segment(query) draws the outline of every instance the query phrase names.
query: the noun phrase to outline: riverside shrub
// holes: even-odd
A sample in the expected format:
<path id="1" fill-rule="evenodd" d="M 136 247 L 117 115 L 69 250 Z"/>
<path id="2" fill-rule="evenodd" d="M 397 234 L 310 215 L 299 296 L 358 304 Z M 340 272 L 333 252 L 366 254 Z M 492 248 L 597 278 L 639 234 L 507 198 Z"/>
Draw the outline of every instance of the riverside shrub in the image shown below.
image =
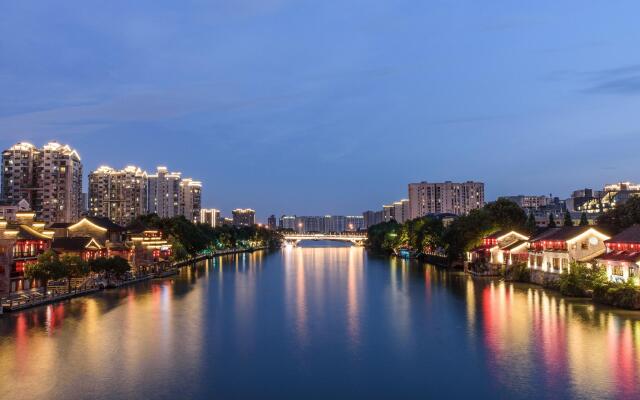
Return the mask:
<path id="1" fill-rule="evenodd" d="M 591 290 L 592 292 L 595 287 L 605 284 L 607 281 L 606 273 L 601 269 L 597 267 L 593 267 L 578 263 L 572 263 L 570 267 L 570 272 L 563 272 L 558 281 L 558 288 L 562 295 L 573 297 L 590 297 Z"/>
<path id="2" fill-rule="evenodd" d="M 640 309 L 640 288 L 638 288 L 632 280 L 624 283 L 618 283 L 608 282 L 595 287 L 593 293 L 593 300 L 599 303 L 627 309 L 636 310 Z"/>

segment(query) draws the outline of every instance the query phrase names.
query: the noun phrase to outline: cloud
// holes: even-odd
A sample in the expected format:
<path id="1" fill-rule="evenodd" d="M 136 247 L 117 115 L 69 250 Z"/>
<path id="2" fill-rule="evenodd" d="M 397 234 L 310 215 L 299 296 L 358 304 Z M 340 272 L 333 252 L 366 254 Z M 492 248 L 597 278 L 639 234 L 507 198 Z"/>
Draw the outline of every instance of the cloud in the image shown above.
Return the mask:
<path id="1" fill-rule="evenodd" d="M 629 65 L 621 67 L 592 72 L 587 74 L 591 83 L 590 87 L 584 90 L 584 93 L 599 94 L 635 95 L 640 94 L 640 65 Z"/>

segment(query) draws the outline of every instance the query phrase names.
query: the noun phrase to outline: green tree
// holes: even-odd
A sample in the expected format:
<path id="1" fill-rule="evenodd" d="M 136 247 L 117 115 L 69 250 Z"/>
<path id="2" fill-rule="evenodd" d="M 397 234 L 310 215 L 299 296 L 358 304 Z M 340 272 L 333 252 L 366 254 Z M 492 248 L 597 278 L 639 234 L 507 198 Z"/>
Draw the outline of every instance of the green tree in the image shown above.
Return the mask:
<path id="1" fill-rule="evenodd" d="M 615 234 L 635 224 L 640 224 L 640 197 L 634 197 L 629 198 L 624 204 L 619 205 L 615 208 L 608 211 L 600 217 L 598 219 L 598 225 L 602 225 Z"/>
<path id="2" fill-rule="evenodd" d="M 526 225 L 526 229 L 529 234 L 532 234 L 536 232 L 537 226 L 534 213 L 530 212 L 527 219 Z"/>
<path id="3" fill-rule="evenodd" d="M 67 278 L 68 286 L 68 291 L 71 292 L 71 279 L 86 276 L 90 272 L 90 268 L 87 262 L 85 262 L 80 256 L 74 256 L 66 255 L 60 258 L 60 263 L 64 264 L 65 272 L 65 277 Z"/>
<path id="4" fill-rule="evenodd" d="M 573 226 L 573 221 L 571 215 L 569 211 L 565 211 L 564 216 L 563 226 L 567 226 L 568 227 Z"/>
<path id="5" fill-rule="evenodd" d="M 553 228 L 557 227 L 553 213 L 549 213 L 549 221 L 548 226 L 549 228 Z"/>
<path id="6" fill-rule="evenodd" d="M 53 250 L 49 250 L 38 256 L 37 263 L 28 264 L 25 268 L 24 274 L 27 279 L 34 279 L 40 281 L 46 292 L 49 280 L 55 280 L 65 278 L 67 273 L 64 264 L 59 259 L 58 255 Z"/>
<path id="7" fill-rule="evenodd" d="M 131 269 L 129 262 L 125 259 L 116 255 L 115 257 L 107 258 L 103 257 L 95 259 L 90 262 L 90 266 L 91 270 L 98 273 L 103 272 L 109 276 L 120 277 Z"/>
<path id="8" fill-rule="evenodd" d="M 524 210 L 516 203 L 507 199 L 498 199 L 498 200 L 487 204 L 483 209 L 488 213 L 493 225 L 502 230 L 521 230 L 526 226 L 527 216 Z"/>
<path id="9" fill-rule="evenodd" d="M 587 297 L 589 292 L 590 291 L 599 286 L 606 284 L 608 280 L 606 273 L 603 268 L 593 267 L 580 263 L 574 263 L 576 262 L 570 264 L 569 272 L 565 271 L 560 275 L 559 284 L 559 290 L 563 295 L 577 297 Z"/>
<path id="10" fill-rule="evenodd" d="M 586 213 L 584 211 L 581 215 L 579 226 L 588 226 L 589 224 L 588 218 Z"/>

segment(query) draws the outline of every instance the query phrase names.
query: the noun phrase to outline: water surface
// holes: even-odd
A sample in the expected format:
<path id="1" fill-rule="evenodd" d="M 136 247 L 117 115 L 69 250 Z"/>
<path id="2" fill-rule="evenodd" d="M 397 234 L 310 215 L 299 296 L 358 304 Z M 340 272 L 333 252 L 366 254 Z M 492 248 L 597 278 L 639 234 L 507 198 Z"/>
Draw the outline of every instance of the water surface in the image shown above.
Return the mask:
<path id="1" fill-rule="evenodd" d="M 311 399 L 372 398 L 503 398 L 507 399 L 631 398 L 640 396 L 640 314 L 595 307 L 590 302 L 568 300 L 533 286 L 506 284 L 497 280 L 477 280 L 431 266 L 371 257 L 360 247 L 297 247 L 274 252 L 221 257 L 184 270 L 174 279 L 159 280 L 0 317 L 0 398 L 14 399 L 245 398 Z"/>

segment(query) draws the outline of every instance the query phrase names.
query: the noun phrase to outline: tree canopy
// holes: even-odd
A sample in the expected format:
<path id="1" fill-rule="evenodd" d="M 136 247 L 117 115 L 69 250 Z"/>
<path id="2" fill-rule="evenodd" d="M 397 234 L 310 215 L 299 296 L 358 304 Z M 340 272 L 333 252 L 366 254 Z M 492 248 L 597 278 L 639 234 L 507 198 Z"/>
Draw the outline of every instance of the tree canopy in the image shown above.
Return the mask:
<path id="1" fill-rule="evenodd" d="M 629 198 L 624 204 L 619 205 L 615 208 L 608 211 L 598 218 L 598 224 L 606 227 L 614 234 L 619 232 L 635 224 L 640 224 L 640 197 L 634 197 Z"/>

